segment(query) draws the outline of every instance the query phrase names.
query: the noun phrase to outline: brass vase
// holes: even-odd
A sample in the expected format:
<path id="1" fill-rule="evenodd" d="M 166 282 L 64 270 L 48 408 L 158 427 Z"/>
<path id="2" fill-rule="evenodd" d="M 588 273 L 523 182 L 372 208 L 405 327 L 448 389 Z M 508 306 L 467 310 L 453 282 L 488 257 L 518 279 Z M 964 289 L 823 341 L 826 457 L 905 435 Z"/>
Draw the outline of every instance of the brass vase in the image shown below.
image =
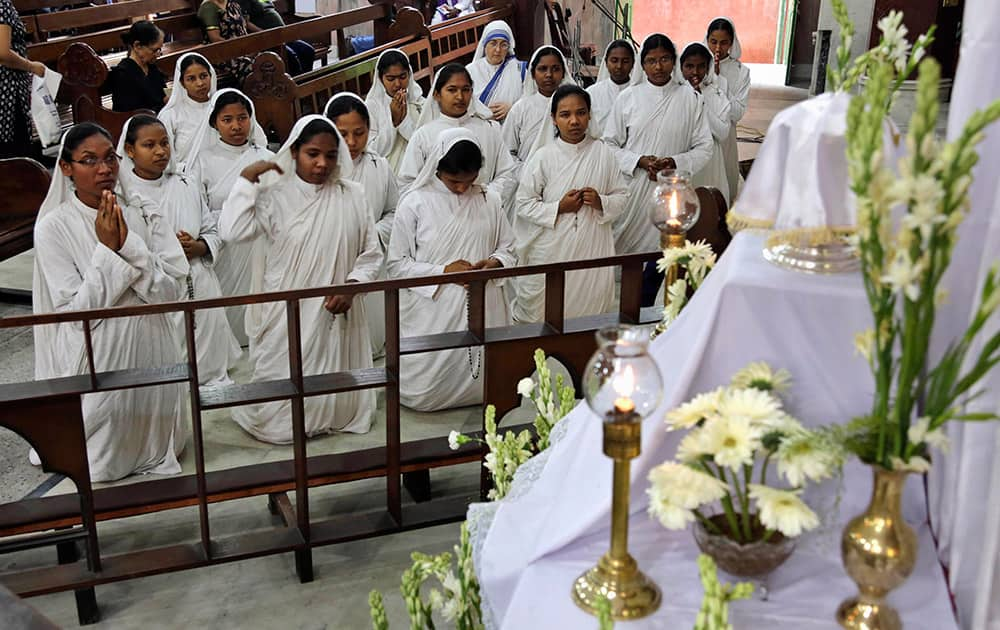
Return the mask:
<path id="1" fill-rule="evenodd" d="M 907 472 L 887 470 L 879 466 L 873 466 L 873 489 L 870 503 L 865 512 L 849 522 L 844 531 L 841 543 L 843 561 L 847 574 L 858 584 L 859 594 L 842 602 L 837 611 L 837 620 L 842 627 L 855 630 L 901 630 L 902 625 L 898 612 L 885 602 L 885 597 L 908 578 L 915 565 L 917 553 L 917 538 L 915 532 L 903 519 L 901 513 L 901 500 Z"/>

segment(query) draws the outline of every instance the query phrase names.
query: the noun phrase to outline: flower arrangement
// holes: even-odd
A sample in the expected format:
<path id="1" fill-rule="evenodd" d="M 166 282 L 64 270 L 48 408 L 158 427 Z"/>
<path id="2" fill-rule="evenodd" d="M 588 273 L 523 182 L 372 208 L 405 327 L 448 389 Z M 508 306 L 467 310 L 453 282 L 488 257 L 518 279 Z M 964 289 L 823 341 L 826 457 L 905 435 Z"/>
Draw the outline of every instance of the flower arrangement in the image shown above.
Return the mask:
<path id="1" fill-rule="evenodd" d="M 856 335 L 856 350 L 868 361 L 876 384 L 871 413 L 848 424 L 846 446 L 864 462 L 890 469 L 924 472 L 929 467 L 929 449 L 948 446 L 941 427 L 950 420 L 989 420 L 996 415 L 963 413 L 962 404 L 976 393 L 976 385 L 1000 360 L 1000 332 L 987 339 L 976 356 L 969 353 L 981 329 L 1000 304 L 996 267 L 987 275 L 972 321 L 963 335 L 951 345 L 935 366 L 929 365 L 929 350 L 937 306 L 948 297 L 937 288 L 951 260 L 958 229 L 968 209 L 972 167 L 979 161 L 975 150 L 987 126 L 1000 117 L 1000 100 L 971 116 L 959 136 L 952 142 L 940 142 L 934 131 L 939 112 L 938 91 L 940 68 L 935 59 L 921 59 L 933 33 L 924 34 L 910 50 L 900 12 L 892 12 L 878 23 L 883 32 L 881 43 L 840 74 L 849 77 L 865 70 L 869 79 L 849 107 L 846 140 L 851 188 L 857 198 L 858 217 L 857 242 L 865 291 L 873 316 L 873 327 Z M 883 151 L 882 138 L 895 91 L 914 68 L 919 68 L 915 108 L 905 140 L 906 156 L 894 163 Z M 849 27 L 841 5 L 841 28 Z"/>
<path id="2" fill-rule="evenodd" d="M 575 391 L 559 374 L 553 379 L 543 351 L 537 348 L 533 354 L 538 382 L 530 378 L 521 379 L 517 387 L 519 395 L 531 398 L 536 410 L 534 426 L 538 439 L 534 441 L 529 430 L 498 432 L 495 407 L 489 404 L 484 411 L 485 434 L 482 440 L 452 430 L 448 437 L 450 449 L 457 450 L 461 445 L 474 441 L 484 444 L 488 449 L 484 465 L 490 473 L 494 486 L 488 494 L 488 500 L 495 501 L 505 497 L 518 467 L 534 455 L 548 447 L 551 430 L 575 405 Z M 460 542 L 454 549 L 455 563 L 452 567 L 453 554 L 446 552 L 433 557 L 416 551 L 411 556 L 414 564 L 402 574 L 400 591 L 406 604 L 412 630 L 434 630 L 434 614 L 438 615 L 459 630 L 480 630 L 483 626 L 479 585 L 473 568 L 471 547 L 467 525 L 462 523 Z M 369 596 L 370 613 L 374 630 L 388 630 L 388 622 L 381 593 L 374 589 Z M 431 588 L 426 601 L 422 595 L 425 584 L 432 578 L 437 579 L 442 589 Z M 609 630 L 613 627 L 608 604 L 606 614 L 600 617 L 602 630 Z"/>
<path id="3" fill-rule="evenodd" d="M 843 462 L 842 450 L 831 432 L 809 430 L 783 410 L 779 393 L 788 387 L 791 376 L 784 370 L 774 370 L 764 362 L 750 364 L 735 375 L 728 386 L 701 394 L 667 414 L 668 430 L 688 430 L 677 449 L 676 460 L 663 463 L 649 472 L 649 512 L 668 529 L 683 529 L 696 519 L 708 532 L 729 538 L 738 543 L 767 542 L 777 532 L 790 539 L 819 525 L 819 518 L 800 498 L 801 489 L 809 481 L 817 482 L 831 476 Z M 768 486 L 768 472 L 772 463 L 776 463 L 778 475 L 791 487 L 787 489 Z M 716 504 L 721 507 L 721 518 L 712 518 L 707 510 Z"/>
<path id="4" fill-rule="evenodd" d="M 495 407 L 487 405 L 484 416 L 484 440 L 452 431 L 449 435 L 449 445 L 454 450 L 467 443 L 475 441 L 485 445 L 488 449 L 484 465 L 490 473 L 494 487 L 488 492 L 488 499 L 497 500 L 506 496 L 516 470 L 536 453 L 546 449 L 549 445 L 549 439 L 553 426 L 572 409 L 576 402 L 574 387 L 565 384 L 561 374 L 553 378 L 546 361 L 546 354 L 540 349 L 536 349 L 533 357 L 536 365 L 537 383 L 531 378 L 525 378 L 518 382 L 517 390 L 520 395 L 530 398 L 536 410 L 534 425 L 537 440 L 533 441 L 531 433 L 527 430 L 516 433 L 507 430 L 502 435 L 498 433 L 495 417 Z"/>
<path id="5" fill-rule="evenodd" d="M 680 312 L 687 303 L 690 295 L 700 287 L 708 273 L 714 266 L 717 258 L 710 245 L 704 239 L 694 243 L 686 242 L 683 247 L 663 249 L 663 255 L 657 262 L 657 271 L 665 272 L 676 264 L 684 273 L 678 273 L 679 277 L 666 288 L 666 302 L 662 320 L 658 323 L 653 332 L 654 337 L 662 333 L 678 316 Z"/>
<path id="6" fill-rule="evenodd" d="M 719 582 L 716 563 L 707 554 L 700 554 L 697 560 L 700 577 L 704 591 L 703 599 L 695 623 L 694 630 L 733 630 L 733 626 L 729 622 L 729 602 L 749 598 L 754 590 L 753 584 L 749 582 L 739 583 L 735 585 L 723 584 Z"/>

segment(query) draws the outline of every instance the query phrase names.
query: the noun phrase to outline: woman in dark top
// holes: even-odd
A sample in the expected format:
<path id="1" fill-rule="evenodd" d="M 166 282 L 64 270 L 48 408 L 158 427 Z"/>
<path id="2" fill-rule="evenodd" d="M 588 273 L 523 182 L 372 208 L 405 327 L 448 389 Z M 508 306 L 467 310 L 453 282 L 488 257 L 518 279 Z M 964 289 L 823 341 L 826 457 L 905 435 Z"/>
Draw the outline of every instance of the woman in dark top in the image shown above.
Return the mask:
<path id="1" fill-rule="evenodd" d="M 111 72 L 109 77 L 114 111 L 125 112 L 141 109 L 149 109 L 157 112 L 164 106 L 166 99 L 165 89 L 167 78 L 155 65 L 156 59 L 160 56 L 164 40 L 164 33 L 151 22 L 143 20 L 132 24 L 129 31 L 121 36 L 129 51 L 128 57 L 122 60 Z"/>
<path id="2" fill-rule="evenodd" d="M 30 147 L 31 133 L 30 105 L 31 73 L 40 77 L 44 75 L 45 67 L 42 63 L 29 61 L 27 57 L 25 28 L 11 0 L 0 0 L 0 158 L 28 156 L 32 152 Z"/>
<path id="3" fill-rule="evenodd" d="M 238 2 L 234 0 L 204 0 L 201 4 L 198 11 L 198 17 L 205 31 L 206 38 L 209 43 L 213 43 L 248 35 L 247 22 Z M 220 74 L 229 74 L 234 84 L 240 86 L 251 73 L 253 61 L 250 57 L 242 56 L 217 64 L 216 68 Z"/>

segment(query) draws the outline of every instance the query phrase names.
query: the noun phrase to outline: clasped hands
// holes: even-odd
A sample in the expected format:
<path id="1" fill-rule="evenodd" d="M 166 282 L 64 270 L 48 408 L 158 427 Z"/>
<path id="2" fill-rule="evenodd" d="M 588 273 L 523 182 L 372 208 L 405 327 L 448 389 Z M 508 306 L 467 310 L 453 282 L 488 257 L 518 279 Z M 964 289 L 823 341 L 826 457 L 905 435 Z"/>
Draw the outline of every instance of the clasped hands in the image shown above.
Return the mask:
<path id="1" fill-rule="evenodd" d="M 95 231 L 99 242 L 116 253 L 124 246 L 128 233 L 128 227 L 120 207 L 113 192 L 105 189 L 102 194 L 98 207 L 95 222 Z"/>
<path id="2" fill-rule="evenodd" d="M 666 169 L 676 169 L 676 164 L 673 158 L 668 157 L 658 158 L 653 155 L 647 155 L 641 157 L 638 162 L 637 167 L 645 170 L 650 181 L 656 181 L 658 173 Z"/>
<path id="3" fill-rule="evenodd" d="M 603 204 L 600 195 L 595 189 L 589 187 L 587 188 L 570 190 L 560 199 L 557 213 L 561 214 L 566 213 L 577 213 L 584 205 L 589 206 L 597 210 L 603 210 Z"/>
<path id="4" fill-rule="evenodd" d="M 444 269 L 444 273 L 458 273 L 497 268 L 503 266 L 501 262 L 494 258 L 490 257 L 474 263 L 471 263 L 463 259 L 456 260 L 446 265 Z M 467 283 L 460 283 L 467 288 Z"/>

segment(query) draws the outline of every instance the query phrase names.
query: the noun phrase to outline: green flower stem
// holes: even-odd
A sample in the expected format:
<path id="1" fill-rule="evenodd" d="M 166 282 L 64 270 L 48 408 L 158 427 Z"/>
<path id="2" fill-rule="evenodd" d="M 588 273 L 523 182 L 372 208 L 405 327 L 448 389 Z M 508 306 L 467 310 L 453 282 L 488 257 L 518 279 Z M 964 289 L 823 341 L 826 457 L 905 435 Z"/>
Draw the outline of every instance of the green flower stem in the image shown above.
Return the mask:
<path id="1" fill-rule="evenodd" d="M 749 503 L 749 485 L 752 480 L 752 466 L 744 464 L 743 468 L 744 476 L 744 484 L 742 496 L 742 515 L 744 531 L 747 540 L 751 540 L 753 535 L 751 525 Z M 733 472 L 734 481 L 737 481 L 735 472 Z"/>
<path id="2" fill-rule="evenodd" d="M 710 532 L 717 535 L 724 535 L 723 531 L 712 521 L 705 517 L 698 509 L 691 510 L 698 521 Z"/>
<path id="3" fill-rule="evenodd" d="M 766 529 L 765 533 L 761 540 L 761 542 L 765 543 L 769 541 L 772 537 L 775 532 L 775 530 L 770 529 Z"/>
<path id="4" fill-rule="evenodd" d="M 775 451 L 768 451 L 763 462 L 760 475 L 760 485 L 766 485 L 766 480 L 767 472 L 770 462 L 771 458 Z"/>

